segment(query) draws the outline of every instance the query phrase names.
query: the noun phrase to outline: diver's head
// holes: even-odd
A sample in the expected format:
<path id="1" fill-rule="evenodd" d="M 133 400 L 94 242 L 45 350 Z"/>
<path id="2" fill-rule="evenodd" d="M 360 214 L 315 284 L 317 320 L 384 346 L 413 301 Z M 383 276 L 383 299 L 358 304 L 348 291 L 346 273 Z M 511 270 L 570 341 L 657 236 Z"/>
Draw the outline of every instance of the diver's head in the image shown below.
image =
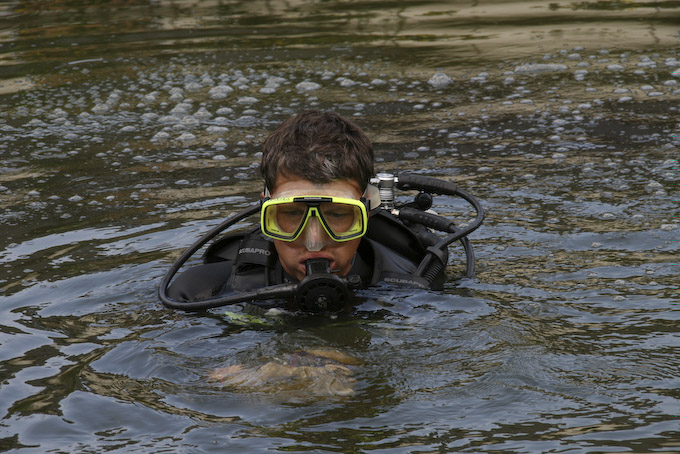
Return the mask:
<path id="1" fill-rule="evenodd" d="M 300 113 L 286 120 L 267 136 L 263 144 L 262 157 L 260 169 L 265 181 L 265 186 L 273 191 L 278 183 L 278 179 L 284 177 L 291 179 L 303 179 L 319 184 L 329 183 L 336 180 L 349 180 L 356 183 L 361 193 L 365 191 L 368 183 L 374 172 L 374 156 L 371 142 L 361 128 L 349 119 L 335 113 L 315 110 Z"/>
<path id="2" fill-rule="evenodd" d="M 374 172 L 374 156 L 371 142 L 363 131 L 353 122 L 336 113 L 314 110 L 300 113 L 286 120 L 264 139 L 261 170 L 269 196 L 273 199 L 291 196 L 328 196 L 359 200 L 367 189 L 368 183 Z M 283 241 L 272 235 L 281 262 L 285 271 L 296 279 L 301 280 L 306 274 L 304 262 L 311 258 L 321 257 L 331 260 L 331 270 L 344 277 L 349 271 L 363 231 L 359 236 L 353 230 L 349 236 L 336 235 L 317 209 L 309 211 L 303 229 L 293 241 Z"/>
<path id="3" fill-rule="evenodd" d="M 345 276 L 349 273 L 361 236 L 366 232 L 367 216 L 361 200 L 362 192 L 355 182 L 347 180 L 337 180 L 324 184 L 319 184 L 303 179 L 280 176 L 270 195 L 272 205 L 262 209 L 262 222 L 263 232 L 273 238 L 280 262 L 287 273 L 297 280 L 302 280 L 306 275 L 306 261 L 315 258 L 329 259 L 331 271 L 340 276 Z M 285 200 L 289 201 L 297 197 L 314 200 L 311 196 L 325 196 L 329 200 L 344 201 L 344 203 L 322 202 L 320 204 L 297 202 L 276 206 L 277 201 Z M 273 214 L 279 208 L 277 219 Z M 295 209 L 296 204 L 301 207 Z M 335 207 L 331 209 L 324 206 Z"/>

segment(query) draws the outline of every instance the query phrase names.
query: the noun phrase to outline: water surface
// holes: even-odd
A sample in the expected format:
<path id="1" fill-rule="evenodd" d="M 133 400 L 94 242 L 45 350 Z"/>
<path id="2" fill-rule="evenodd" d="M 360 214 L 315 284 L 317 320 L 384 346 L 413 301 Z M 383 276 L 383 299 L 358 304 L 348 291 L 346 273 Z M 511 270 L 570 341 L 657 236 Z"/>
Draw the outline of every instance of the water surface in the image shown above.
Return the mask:
<path id="1" fill-rule="evenodd" d="M 5 2 L 0 8 L 0 262 L 0 450 L 15 452 L 407 452 L 677 452 L 680 378 L 678 311 L 680 93 L 679 2 L 187 2 L 81 2 Z M 285 317 L 242 323 L 217 310 L 193 314 L 166 311 L 156 298 L 157 283 L 181 250 L 229 214 L 250 205 L 263 189 L 258 170 L 260 144 L 269 130 L 296 111 L 311 108 L 332 109 L 355 119 L 375 142 L 380 171 L 408 170 L 453 181 L 479 197 L 488 211 L 486 222 L 472 237 L 478 259 L 478 277 L 459 281 L 461 248 L 453 245 L 449 284 L 443 293 L 381 288 L 363 292 L 357 309 L 337 317 Z M 244 388 L 209 380 L 213 369 L 238 364 L 256 367 L 308 348 L 333 349 L 355 358 L 351 396 L 329 396 L 305 382 Z M 455 200 L 439 196 L 436 209 L 463 221 L 468 208 Z"/>

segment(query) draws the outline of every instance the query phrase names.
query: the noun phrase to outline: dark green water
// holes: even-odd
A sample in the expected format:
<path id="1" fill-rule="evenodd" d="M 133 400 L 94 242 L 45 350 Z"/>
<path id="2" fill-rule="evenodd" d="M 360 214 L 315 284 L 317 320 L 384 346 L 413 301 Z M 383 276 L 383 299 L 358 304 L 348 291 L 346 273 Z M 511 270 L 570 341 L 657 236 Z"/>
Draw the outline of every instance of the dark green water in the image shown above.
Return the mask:
<path id="1" fill-rule="evenodd" d="M 453 452 L 680 452 L 680 186 L 680 2 L 404 2 L 76 1 L 1 2 L 0 7 L 0 421 L 0 451 L 23 453 L 166 452 L 353 452 L 426 453 Z M 485 225 L 472 236 L 478 259 L 478 278 L 458 282 L 459 263 L 451 263 L 451 282 L 443 293 L 388 289 L 366 291 L 356 311 L 342 316 L 271 319 L 266 324 L 233 322 L 219 310 L 194 315 L 167 311 L 156 299 L 157 282 L 180 251 L 229 214 L 253 203 L 262 188 L 257 169 L 260 143 L 270 129 L 297 111 L 310 108 L 332 109 L 355 119 L 375 142 L 380 171 L 408 170 L 454 181 L 480 198 L 488 212 Z M 333 349 L 355 358 L 349 396 L 332 395 L 308 380 L 235 386 L 208 379 L 215 368 L 242 364 L 252 368 L 308 348 Z M 453 199 L 437 198 L 437 210 L 464 219 L 464 208 Z"/>

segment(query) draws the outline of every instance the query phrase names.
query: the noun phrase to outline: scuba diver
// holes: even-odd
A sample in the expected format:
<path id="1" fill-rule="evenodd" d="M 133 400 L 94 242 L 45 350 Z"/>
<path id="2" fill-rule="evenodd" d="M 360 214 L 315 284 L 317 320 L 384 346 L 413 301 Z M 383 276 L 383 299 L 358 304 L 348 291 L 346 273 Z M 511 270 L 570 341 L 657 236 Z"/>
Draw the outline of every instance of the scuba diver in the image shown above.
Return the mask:
<path id="1" fill-rule="evenodd" d="M 444 285 L 449 243 L 460 240 L 466 253 L 466 277 L 474 276 L 474 254 L 467 236 L 481 225 L 484 213 L 479 201 L 452 183 L 421 175 L 380 173 L 374 178 L 374 158 L 372 142 L 355 123 L 335 113 L 314 110 L 300 113 L 285 121 L 272 132 L 263 143 L 261 170 L 265 183 L 260 202 L 227 219 L 197 241 L 182 254 L 160 282 L 159 297 L 169 309 L 197 310 L 239 303 L 250 303 L 264 308 L 279 307 L 310 312 L 336 312 L 348 306 L 354 290 L 383 283 L 428 289 L 440 289 Z M 462 228 L 431 210 L 433 193 L 461 197 L 474 208 L 477 218 Z M 260 223 L 255 227 L 226 234 L 209 245 L 202 256 L 202 263 L 188 268 L 175 277 L 179 270 L 191 256 L 226 229 L 259 212 Z M 394 189 L 419 191 L 413 201 L 399 205 L 395 201 Z M 442 237 L 434 230 L 446 233 Z"/>

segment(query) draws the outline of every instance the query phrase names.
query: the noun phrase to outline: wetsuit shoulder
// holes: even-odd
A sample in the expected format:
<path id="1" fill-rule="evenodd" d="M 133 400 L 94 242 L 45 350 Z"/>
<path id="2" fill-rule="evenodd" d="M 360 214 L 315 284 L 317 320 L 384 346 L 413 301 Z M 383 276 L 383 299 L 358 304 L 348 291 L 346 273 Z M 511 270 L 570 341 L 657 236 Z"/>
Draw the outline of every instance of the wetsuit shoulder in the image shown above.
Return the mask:
<path id="1" fill-rule="evenodd" d="M 172 299 L 178 301 L 198 301 L 208 299 L 220 294 L 227 285 L 228 280 L 232 272 L 233 261 L 224 261 L 203 264 L 188 268 L 178 276 L 171 284 L 168 290 L 168 296 Z"/>
<path id="2" fill-rule="evenodd" d="M 210 298 L 233 291 L 246 291 L 278 283 L 280 272 L 278 264 L 278 258 L 272 243 L 256 231 L 229 234 L 215 242 L 207 249 L 203 256 L 203 263 L 189 268 L 182 272 L 172 283 L 169 288 L 168 293 L 173 300 L 196 301 Z"/>
<path id="3" fill-rule="evenodd" d="M 415 275 L 418 266 L 428 252 L 422 238 L 428 238 L 422 234 L 418 235 L 415 229 L 406 225 L 385 210 L 380 210 L 370 217 L 369 228 L 365 240 L 366 245 L 362 249 L 364 256 L 370 256 L 373 266 L 371 284 L 382 282 L 404 286 L 422 288 L 440 288 L 445 277 L 443 273 L 431 283 L 425 279 Z M 367 246 L 371 249 L 370 253 L 366 250 Z"/>

